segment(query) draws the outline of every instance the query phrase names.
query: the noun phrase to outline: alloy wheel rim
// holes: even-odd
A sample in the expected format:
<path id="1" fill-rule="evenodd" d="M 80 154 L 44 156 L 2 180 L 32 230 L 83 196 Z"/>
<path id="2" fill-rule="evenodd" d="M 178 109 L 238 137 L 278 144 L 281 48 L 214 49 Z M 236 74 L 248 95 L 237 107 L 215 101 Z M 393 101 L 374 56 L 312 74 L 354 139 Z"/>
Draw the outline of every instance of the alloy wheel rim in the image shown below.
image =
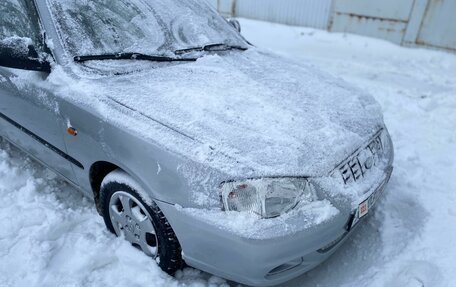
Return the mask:
<path id="1" fill-rule="evenodd" d="M 147 255 L 155 258 L 157 256 L 158 248 L 158 242 L 156 232 L 149 213 L 143 204 L 132 195 L 123 191 L 119 191 L 114 193 L 111 197 L 109 205 L 109 214 L 111 222 L 117 236 L 122 237 L 128 241 L 134 246 L 143 251 Z"/>

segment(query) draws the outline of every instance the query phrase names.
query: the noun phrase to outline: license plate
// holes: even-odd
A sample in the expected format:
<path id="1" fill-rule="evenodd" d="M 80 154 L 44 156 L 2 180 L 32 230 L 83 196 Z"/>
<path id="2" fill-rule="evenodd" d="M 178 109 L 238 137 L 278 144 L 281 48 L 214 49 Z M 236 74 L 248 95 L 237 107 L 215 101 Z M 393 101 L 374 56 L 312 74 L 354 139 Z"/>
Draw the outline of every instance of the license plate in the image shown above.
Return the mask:
<path id="1" fill-rule="evenodd" d="M 370 209 L 372 209 L 376 202 L 384 191 L 385 187 L 389 180 L 391 173 L 392 169 L 390 169 L 387 175 L 387 176 L 377 189 L 364 201 L 358 205 L 358 209 L 355 209 L 352 215 L 352 217 L 351 226 L 350 224 L 346 227 L 349 232 L 360 220 L 362 218 L 368 214 Z"/>
<path id="2" fill-rule="evenodd" d="M 370 209 L 374 206 L 376 202 L 382 193 L 384 189 L 385 184 L 383 184 L 374 192 L 364 201 L 360 204 L 359 205 L 357 210 L 355 210 L 354 217 L 351 225 L 349 228 L 349 230 L 357 224 L 360 220 L 362 218 L 368 214 Z"/>
<path id="3" fill-rule="evenodd" d="M 368 214 L 369 210 L 369 201 L 371 200 L 366 200 L 359 205 L 358 210 L 358 217 L 361 218 Z M 373 196 L 375 196 L 374 194 Z"/>

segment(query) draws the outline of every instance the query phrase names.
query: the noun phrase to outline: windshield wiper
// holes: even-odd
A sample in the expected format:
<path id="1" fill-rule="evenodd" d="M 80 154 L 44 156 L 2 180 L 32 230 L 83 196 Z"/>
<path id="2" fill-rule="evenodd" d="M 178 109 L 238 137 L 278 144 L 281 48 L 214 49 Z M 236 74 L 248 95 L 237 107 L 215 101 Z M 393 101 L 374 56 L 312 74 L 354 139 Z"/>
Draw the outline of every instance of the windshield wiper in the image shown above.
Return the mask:
<path id="1" fill-rule="evenodd" d="M 129 60 L 142 60 L 160 62 L 165 62 L 188 61 L 195 61 L 198 59 L 192 58 L 174 58 L 165 56 L 161 56 L 149 55 L 138 53 L 117 53 L 115 54 L 109 54 L 93 55 L 75 56 L 74 59 L 75 62 L 82 62 L 94 60 L 124 60 L 122 59 Z"/>
<path id="2" fill-rule="evenodd" d="M 181 55 L 187 53 L 193 52 L 212 51 L 219 51 L 236 50 L 240 50 L 244 51 L 248 49 L 247 48 L 240 46 L 231 45 L 220 43 L 222 44 L 211 44 L 203 46 L 192 47 L 178 50 L 177 49 L 174 53 L 177 55 Z"/>

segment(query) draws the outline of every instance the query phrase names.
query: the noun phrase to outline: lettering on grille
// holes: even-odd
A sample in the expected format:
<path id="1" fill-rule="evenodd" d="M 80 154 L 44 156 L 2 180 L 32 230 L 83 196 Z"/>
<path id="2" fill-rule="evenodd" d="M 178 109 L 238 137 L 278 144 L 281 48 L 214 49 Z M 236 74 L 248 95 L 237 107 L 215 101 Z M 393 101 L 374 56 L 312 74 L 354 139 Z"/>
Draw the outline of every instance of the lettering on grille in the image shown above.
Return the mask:
<path id="1" fill-rule="evenodd" d="M 380 158 L 383 154 L 383 146 L 380 135 L 381 133 L 380 131 L 368 144 L 368 145 L 360 149 L 356 152 L 350 157 L 341 164 L 338 168 L 340 172 L 345 184 L 351 182 L 355 182 L 364 177 L 367 171 L 376 165 Z"/>

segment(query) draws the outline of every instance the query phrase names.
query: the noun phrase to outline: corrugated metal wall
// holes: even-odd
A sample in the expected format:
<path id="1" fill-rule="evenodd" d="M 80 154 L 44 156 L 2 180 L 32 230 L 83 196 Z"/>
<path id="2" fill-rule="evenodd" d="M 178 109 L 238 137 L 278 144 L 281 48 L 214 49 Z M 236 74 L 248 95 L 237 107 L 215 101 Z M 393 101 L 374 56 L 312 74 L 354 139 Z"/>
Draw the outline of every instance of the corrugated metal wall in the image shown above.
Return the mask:
<path id="1" fill-rule="evenodd" d="M 354 33 L 388 40 L 398 44 L 415 46 L 417 45 L 428 46 L 456 51 L 456 0 L 389 0 L 377 1 L 355 0 L 334 0 L 334 6 L 332 20 L 329 31 Z"/>
<path id="2" fill-rule="evenodd" d="M 334 0 L 334 5 L 332 21 L 330 27 L 330 31 L 339 32 L 343 32 L 359 34 L 388 40 L 401 45 L 406 30 L 410 15 L 414 2 L 414 0 L 387 0 L 377 1 L 355 0 Z"/>
<path id="3" fill-rule="evenodd" d="M 284 1 L 272 0 L 237 0 L 235 6 L 236 16 L 264 20 L 292 25 L 312 27 L 322 29 L 327 29 L 331 12 L 332 0 L 288 0 Z"/>
<path id="4" fill-rule="evenodd" d="M 456 51 L 456 0 L 385 0 L 379 1 L 357 0 L 216 0 L 207 0 L 213 5 L 225 16 L 242 17 L 292 25 L 312 27 L 337 32 L 354 33 L 388 40 L 398 44 L 415 46 L 420 45 L 433 47 Z"/>
<path id="5" fill-rule="evenodd" d="M 416 39 L 416 44 L 448 49 L 456 51 L 456 0 L 448 0 L 444 1 L 440 0 L 430 0 L 427 6 L 421 26 L 420 30 Z"/>
<path id="6" fill-rule="evenodd" d="M 280 1 L 276 0 L 208 0 L 211 4 L 218 8 L 219 12 L 225 16 L 232 16 L 249 18 L 292 25 L 312 27 L 322 29 L 327 29 L 331 13 L 332 0 L 284 0 Z"/>
<path id="7" fill-rule="evenodd" d="M 220 14 L 227 17 L 235 16 L 235 12 L 234 10 L 236 2 L 235 0 L 205 0 L 207 1 L 212 5 L 217 8 Z"/>

